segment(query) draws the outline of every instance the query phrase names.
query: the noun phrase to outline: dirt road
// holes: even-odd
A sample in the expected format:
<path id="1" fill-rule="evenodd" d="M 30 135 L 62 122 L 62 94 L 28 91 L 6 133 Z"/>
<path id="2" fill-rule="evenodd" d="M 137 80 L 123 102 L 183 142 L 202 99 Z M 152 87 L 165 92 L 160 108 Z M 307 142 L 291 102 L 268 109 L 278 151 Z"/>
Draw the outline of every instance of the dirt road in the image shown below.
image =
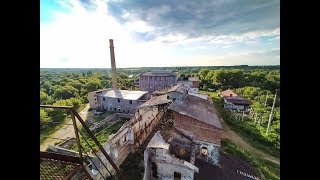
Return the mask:
<path id="1" fill-rule="evenodd" d="M 51 133 L 50 137 L 45 140 L 40 146 L 40 151 L 45 151 L 49 145 L 55 145 L 53 144 L 60 141 L 62 141 L 58 139 L 65 139 L 68 137 L 75 137 L 74 128 L 72 125 L 68 125 L 68 124 L 72 124 L 72 119 L 70 119 L 70 121 L 65 125 L 58 130 L 52 134 Z M 85 122 L 89 113 L 89 108 L 91 107 L 87 103 L 85 107 L 79 114 Z M 77 121 L 77 125 L 79 126 L 80 124 L 81 123 Z M 58 138 L 56 139 L 51 139 L 53 138 Z"/>
<path id="2" fill-rule="evenodd" d="M 279 158 L 274 157 L 266 153 L 262 152 L 259 150 L 253 147 L 249 144 L 241 137 L 229 128 L 227 124 L 224 122 L 222 118 L 221 117 L 221 121 L 224 129 L 223 128 L 222 138 L 225 138 L 230 140 L 234 143 L 240 146 L 249 152 L 253 153 L 269 161 L 273 162 L 277 164 L 280 164 L 280 162 Z"/>

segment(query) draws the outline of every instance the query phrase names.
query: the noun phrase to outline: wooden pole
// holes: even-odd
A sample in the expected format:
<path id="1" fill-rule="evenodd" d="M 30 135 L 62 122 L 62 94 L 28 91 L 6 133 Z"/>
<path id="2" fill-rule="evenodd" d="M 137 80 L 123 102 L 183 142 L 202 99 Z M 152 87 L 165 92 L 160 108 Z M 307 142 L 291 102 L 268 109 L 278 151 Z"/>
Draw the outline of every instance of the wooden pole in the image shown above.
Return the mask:
<path id="1" fill-rule="evenodd" d="M 273 103 L 271 111 L 269 118 L 267 129 L 266 134 L 268 134 L 271 122 L 271 121 L 273 117 L 275 104 L 276 100 L 277 92 L 278 91 L 276 88 L 276 93 L 275 94 Z"/>

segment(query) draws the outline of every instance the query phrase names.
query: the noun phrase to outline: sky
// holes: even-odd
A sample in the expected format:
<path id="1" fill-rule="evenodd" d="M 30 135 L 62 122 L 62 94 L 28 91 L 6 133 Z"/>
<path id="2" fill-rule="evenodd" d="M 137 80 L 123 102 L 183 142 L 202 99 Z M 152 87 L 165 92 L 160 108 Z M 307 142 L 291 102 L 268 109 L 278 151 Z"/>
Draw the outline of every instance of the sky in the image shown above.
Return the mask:
<path id="1" fill-rule="evenodd" d="M 114 39 L 116 66 L 120 68 L 133 67 L 158 67 L 181 66 L 211 66 L 234 65 L 280 65 L 280 0 L 274 0 L 174 0 L 40 0 L 40 68 L 111 68 L 110 60 L 109 39 Z"/>

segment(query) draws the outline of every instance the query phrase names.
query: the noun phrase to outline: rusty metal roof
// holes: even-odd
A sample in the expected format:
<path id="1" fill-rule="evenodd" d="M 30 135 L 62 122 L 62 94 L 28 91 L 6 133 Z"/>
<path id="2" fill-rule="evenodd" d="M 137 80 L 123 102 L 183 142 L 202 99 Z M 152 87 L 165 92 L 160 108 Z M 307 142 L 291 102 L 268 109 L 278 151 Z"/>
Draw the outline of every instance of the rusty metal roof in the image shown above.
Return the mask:
<path id="1" fill-rule="evenodd" d="M 219 118 L 216 113 L 216 111 L 211 103 L 207 100 L 205 100 L 201 98 L 187 94 L 185 99 L 183 101 L 179 101 L 179 100 L 173 102 L 169 107 L 169 109 L 179 113 L 183 115 L 188 116 L 195 119 L 219 129 L 223 129 Z"/>

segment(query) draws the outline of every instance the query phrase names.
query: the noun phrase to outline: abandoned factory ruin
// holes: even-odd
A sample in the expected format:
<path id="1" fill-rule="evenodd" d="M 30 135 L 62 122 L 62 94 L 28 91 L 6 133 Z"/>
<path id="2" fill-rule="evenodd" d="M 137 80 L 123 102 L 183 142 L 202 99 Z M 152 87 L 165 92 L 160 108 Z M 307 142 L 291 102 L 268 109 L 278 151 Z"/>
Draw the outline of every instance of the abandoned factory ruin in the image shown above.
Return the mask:
<path id="1" fill-rule="evenodd" d="M 195 175 L 200 170 L 195 164 L 196 160 L 204 161 L 213 166 L 219 166 L 220 157 L 219 152 L 221 135 L 223 130 L 220 120 L 211 102 L 210 96 L 198 93 L 199 83 L 199 79 L 195 77 L 190 78 L 189 81 L 177 81 L 177 74 L 170 71 L 156 71 L 146 72 L 140 75 L 139 81 L 139 89 L 142 91 L 123 90 L 118 88 L 116 67 L 113 40 L 109 39 L 112 73 L 112 88 L 103 89 L 97 90 L 88 94 L 90 108 L 95 109 L 105 109 L 103 110 L 114 112 L 114 117 L 121 116 L 130 118 L 116 133 L 111 135 L 103 145 L 104 150 L 105 149 L 117 166 L 121 165 L 130 153 L 135 153 L 139 148 L 143 147 L 144 153 L 144 180 L 157 179 L 173 179 L 177 177 L 190 180 L 194 179 Z M 97 163 L 97 169 L 106 174 L 110 173 L 102 166 Z M 159 128 L 159 124 L 165 124 L 165 128 Z M 113 169 L 109 163 L 107 169 Z M 96 127 L 90 127 L 93 132 Z M 99 179 L 99 173 L 96 178 Z"/>

